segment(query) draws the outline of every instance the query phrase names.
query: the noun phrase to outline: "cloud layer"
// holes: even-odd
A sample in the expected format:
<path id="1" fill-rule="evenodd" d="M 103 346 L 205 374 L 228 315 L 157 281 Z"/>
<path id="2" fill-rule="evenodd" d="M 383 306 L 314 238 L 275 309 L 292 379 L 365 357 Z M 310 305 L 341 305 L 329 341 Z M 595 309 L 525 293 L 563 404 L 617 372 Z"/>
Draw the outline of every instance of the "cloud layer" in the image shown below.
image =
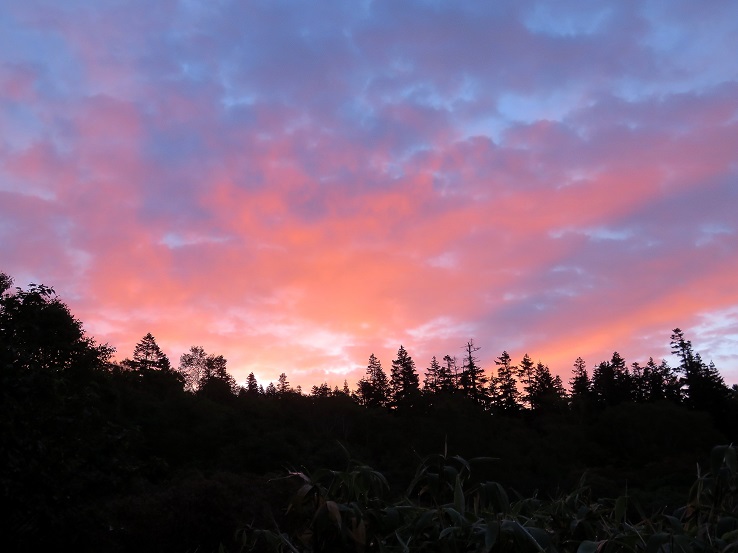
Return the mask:
<path id="1" fill-rule="evenodd" d="M 293 384 L 357 382 L 372 352 L 387 366 L 402 343 L 423 369 L 434 355 L 461 355 L 463 343 L 473 338 L 487 370 L 504 348 L 517 360 L 527 352 L 567 378 L 575 357 L 582 356 L 591 366 L 619 351 L 629 362 L 667 356 L 670 330 L 679 325 L 706 359 L 713 359 L 729 382 L 738 382 L 738 59 L 738 5 L 731 1 L 697 2 L 539 2 L 255 2 L 144 1 L 55 2 L 38 0 L 7 7 L 0 23 L 0 268 L 22 284 L 32 281 L 54 285 L 92 335 L 117 347 L 119 358 L 130 356 L 137 340 L 150 331 L 174 361 L 193 344 L 225 357 L 238 381 L 253 371 L 264 384 L 285 371 Z"/>

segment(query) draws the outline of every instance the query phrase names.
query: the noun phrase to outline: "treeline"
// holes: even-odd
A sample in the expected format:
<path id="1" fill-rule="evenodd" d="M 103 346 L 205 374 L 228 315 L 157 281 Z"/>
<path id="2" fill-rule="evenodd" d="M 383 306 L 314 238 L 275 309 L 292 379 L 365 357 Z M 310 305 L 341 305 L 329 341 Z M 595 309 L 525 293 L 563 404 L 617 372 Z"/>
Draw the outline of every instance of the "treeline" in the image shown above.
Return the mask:
<path id="1" fill-rule="evenodd" d="M 391 410 L 428 409 L 444 397 L 453 396 L 470 401 L 495 414 L 515 415 L 526 412 L 549 413 L 571 409 L 580 413 L 630 402 L 637 403 L 669 401 L 721 416 L 738 392 L 738 385 L 729 388 L 713 363 L 706 364 L 681 329 L 675 328 L 671 335 L 671 350 L 681 363 L 673 368 L 664 359 L 657 363 L 651 356 L 646 363 L 632 362 L 629 366 L 616 350 L 610 359 L 596 364 L 590 376 L 585 362 L 580 356 L 575 360 L 567 391 L 560 376 L 553 375 L 549 367 L 540 361 L 536 363 L 526 353 L 516 366 L 506 350 L 495 360 L 496 370 L 489 377 L 481 367 L 475 354 L 480 348 L 467 341 L 462 361 L 447 354 L 440 363 L 434 355 L 425 371 L 422 383 L 414 360 L 404 347 L 400 346 L 388 376 L 377 356 L 370 354 L 366 372 L 352 391 L 345 379 L 341 388 L 323 383 L 312 387 L 308 395 L 315 398 L 348 396 L 362 406 L 387 408 Z M 194 346 L 181 357 L 176 370 L 149 332 L 135 347 L 132 358 L 111 366 L 110 370 L 129 371 L 145 381 L 169 382 L 173 386 L 215 399 L 226 400 L 231 396 L 279 398 L 289 394 L 304 395 L 301 386 L 292 388 L 286 373 L 280 373 L 276 384 L 260 385 L 252 371 L 243 386 L 238 386 L 226 366 L 228 361 L 221 355 L 207 354 L 202 347 Z"/>
<path id="2" fill-rule="evenodd" d="M 244 387 L 236 384 L 223 357 L 193 346 L 174 367 L 148 333 L 126 360 L 112 363 L 113 349 L 90 338 L 53 289 L 42 285 L 14 289 L 10 278 L 0 272 L 0 492 L 7 515 L 0 518 L 0 529 L 7 550 L 190 551 L 240 550 L 235 531 L 251 524 L 264 527 L 284 521 L 283 507 L 295 484 L 280 477 L 285 469 L 345 468 L 348 454 L 380 469 L 394 488 L 411 479 L 419 456 L 447 449 L 464 457 L 489 456 L 497 459 L 479 477 L 500 481 L 521 493 L 551 496 L 576 484 L 585 472 L 593 494 L 620 496 L 625 486 L 647 506 L 681 503 L 685 485 L 693 480 L 695 462 L 702 462 L 712 446 L 738 440 L 738 400 L 710 364 L 705 365 L 680 331 L 671 338 L 681 364 L 671 369 L 664 362 L 626 365 L 618 356 L 594 367 L 591 376 L 578 360 L 569 390 L 541 363 L 533 365 L 527 355 L 515 365 L 504 352 L 490 377 L 479 366 L 474 343 L 468 342 L 463 359 L 432 360 L 421 376 L 408 352 L 402 346 L 387 375 L 376 356 L 370 356 L 366 373 L 352 390 L 347 381 L 341 388 L 318 385 L 305 393 L 290 384 L 285 374 L 263 387 L 251 374 Z"/>

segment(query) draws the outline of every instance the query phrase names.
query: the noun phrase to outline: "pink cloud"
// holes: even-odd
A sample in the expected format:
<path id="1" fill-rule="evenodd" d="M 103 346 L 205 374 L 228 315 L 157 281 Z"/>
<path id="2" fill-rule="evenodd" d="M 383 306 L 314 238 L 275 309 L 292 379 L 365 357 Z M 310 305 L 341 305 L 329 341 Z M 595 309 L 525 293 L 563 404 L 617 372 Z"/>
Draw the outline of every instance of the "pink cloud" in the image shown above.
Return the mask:
<path id="1" fill-rule="evenodd" d="M 565 4 L 553 9 L 559 17 L 542 19 L 540 4 L 500 4 L 476 11 L 450 3 L 432 6 L 375 3 L 363 10 L 328 7 L 313 14 L 277 3 L 261 6 L 135 5 L 122 8 L 103 3 L 81 9 L 25 4 L 12 12 L 20 30 L 4 36 L 26 45 L 20 62 L 0 53 L 0 233 L 3 270 L 69 290 L 69 302 L 92 334 L 117 346 L 122 359 L 146 332 L 152 332 L 174 361 L 193 344 L 225 356 L 239 381 L 251 370 L 266 383 L 283 372 L 306 389 L 320 382 L 355 385 L 373 351 L 388 368 L 401 343 L 423 368 L 433 355 L 458 354 L 468 338 L 476 340 L 486 369 L 505 348 L 518 360 L 526 351 L 564 376 L 580 354 L 592 365 L 619 351 L 630 361 L 668 354 L 668 334 L 675 325 L 705 336 L 734 382 L 736 357 L 724 345 L 734 343 L 736 228 L 734 221 L 738 102 L 723 53 L 734 41 L 727 3 L 714 42 L 672 13 L 666 27 L 648 10 L 612 2 L 601 12 L 583 12 Z M 671 32 L 692 37 L 697 44 L 683 60 L 667 42 Z"/>

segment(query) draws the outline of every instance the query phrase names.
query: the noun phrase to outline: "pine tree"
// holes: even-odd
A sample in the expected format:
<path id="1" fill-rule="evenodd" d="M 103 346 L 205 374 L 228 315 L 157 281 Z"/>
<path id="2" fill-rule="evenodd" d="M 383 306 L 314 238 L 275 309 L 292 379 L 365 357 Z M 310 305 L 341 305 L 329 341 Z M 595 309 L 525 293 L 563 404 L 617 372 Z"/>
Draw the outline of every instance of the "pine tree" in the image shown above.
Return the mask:
<path id="1" fill-rule="evenodd" d="M 140 372 L 155 370 L 162 371 L 171 371 L 171 365 L 169 359 L 162 351 L 151 333 L 147 333 L 136 345 L 134 349 L 132 362 L 126 364 Z"/>
<path id="2" fill-rule="evenodd" d="M 257 380 L 253 372 L 250 372 L 247 378 L 246 387 L 246 393 L 253 396 L 259 394 L 259 389 L 258 385 Z"/>
<path id="3" fill-rule="evenodd" d="M 416 370 L 414 361 L 401 344 L 396 358 L 392 363 L 390 387 L 390 394 L 392 405 L 399 408 L 411 407 L 416 402 L 419 395 L 419 376 Z"/>
<path id="4" fill-rule="evenodd" d="M 291 391 L 290 383 L 287 379 L 286 375 L 283 371 L 278 377 L 277 392 L 280 395 L 284 395 Z"/>
<path id="5" fill-rule="evenodd" d="M 533 372 L 532 381 L 529 386 L 530 391 L 529 396 L 530 405 L 532 409 L 539 412 L 553 412 L 561 410 L 565 406 L 566 396 L 561 380 L 559 376 L 554 377 L 551 373 L 548 367 L 539 361 L 536 366 Z"/>
<path id="6" fill-rule="evenodd" d="M 703 362 L 700 354 L 693 351 L 691 342 L 686 340 L 681 329 L 677 328 L 673 330 L 671 338 L 672 353 L 680 359 L 679 371 L 683 374 L 681 380 L 685 386 L 687 403 L 693 409 L 717 413 L 723 410 L 730 395 L 730 391 L 712 362 L 708 365 Z"/>
<path id="7" fill-rule="evenodd" d="M 627 367 L 626 362 L 616 350 L 610 361 L 615 379 L 615 392 L 614 403 L 618 404 L 632 400 L 634 393 L 634 384 L 629 370 Z"/>
<path id="8" fill-rule="evenodd" d="M 428 393 L 435 394 L 440 390 L 440 375 L 442 368 L 435 356 L 433 356 L 429 366 L 426 370 L 423 383 L 423 390 Z"/>
<path id="9" fill-rule="evenodd" d="M 498 411 L 506 413 L 514 413 L 520 410 L 519 398 L 520 394 L 517 388 L 517 383 L 514 375 L 516 371 L 516 367 L 512 365 L 510 356 L 505 350 L 494 362 L 498 367 L 498 375 L 493 379 L 495 396 L 493 405 Z"/>
<path id="10" fill-rule="evenodd" d="M 355 397 L 359 404 L 369 407 L 379 407 L 388 405 L 390 394 L 389 385 L 386 374 L 382 368 L 380 360 L 372 353 L 369 359 L 369 363 L 364 377 L 358 382 Z"/>
<path id="11" fill-rule="evenodd" d="M 526 352 L 517 369 L 517 376 L 520 382 L 523 386 L 523 390 L 522 401 L 532 408 L 532 400 L 531 396 L 535 393 L 535 365 L 529 355 Z"/>
<path id="12" fill-rule="evenodd" d="M 590 382 L 586 367 L 586 363 L 581 357 L 577 357 L 574 363 L 574 368 L 572 372 L 572 377 L 569 382 L 570 384 L 572 402 L 584 400 L 588 400 L 590 393 Z"/>
<path id="13" fill-rule="evenodd" d="M 593 397 L 595 401 L 599 406 L 612 405 L 615 403 L 616 394 L 615 373 L 609 361 L 602 361 L 593 371 L 591 388 Z"/>
<path id="14" fill-rule="evenodd" d="M 482 348 L 475 347 L 471 339 L 464 347 L 466 354 L 465 354 L 463 367 L 460 379 L 460 385 L 465 395 L 477 403 L 484 404 L 487 402 L 487 392 L 485 385 L 487 382 L 487 378 L 479 364 L 479 360 L 473 355 Z"/>
<path id="15" fill-rule="evenodd" d="M 444 363 L 444 379 L 449 391 L 459 389 L 460 385 L 456 358 L 446 354 L 443 359 Z"/>
<path id="16" fill-rule="evenodd" d="M 311 389 L 311 396 L 316 397 L 323 398 L 331 396 L 331 391 L 330 386 L 326 383 L 328 382 L 324 382 L 319 385 L 314 385 Z"/>

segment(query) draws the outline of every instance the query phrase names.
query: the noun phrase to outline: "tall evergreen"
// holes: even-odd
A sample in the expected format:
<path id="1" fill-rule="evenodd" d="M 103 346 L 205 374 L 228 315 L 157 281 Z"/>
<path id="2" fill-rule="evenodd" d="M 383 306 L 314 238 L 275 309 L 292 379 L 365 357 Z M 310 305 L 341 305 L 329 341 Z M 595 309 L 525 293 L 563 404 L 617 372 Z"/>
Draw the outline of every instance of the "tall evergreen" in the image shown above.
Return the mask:
<path id="1" fill-rule="evenodd" d="M 548 366 L 539 361 L 534 369 L 532 378 L 528 387 L 529 391 L 528 396 L 531 408 L 535 411 L 540 412 L 552 412 L 562 410 L 566 404 L 566 394 L 561 380 L 559 376 L 553 376 Z"/>
<path id="2" fill-rule="evenodd" d="M 289 382 L 287 379 L 286 373 L 282 372 L 278 377 L 277 392 L 281 395 L 286 394 L 291 391 L 291 387 Z"/>
<path id="3" fill-rule="evenodd" d="M 679 370 L 681 374 L 681 380 L 685 388 L 687 404 L 693 409 L 709 411 L 715 413 L 720 412 L 731 395 L 722 377 L 712 363 L 706 366 L 699 353 L 694 352 L 690 341 L 686 339 L 682 330 L 677 328 L 672 331 L 671 340 L 672 353 L 678 357 L 680 361 Z"/>
<path id="4" fill-rule="evenodd" d="M 634 391 L 634 383 L 630 371 L 627 367 L 626 362 L 616 350 L 610 361 L 615 379 L 615 394 L 614 403 L 619 404 L 633 399 Z"/>
<path id="5" fill-rule="evenodd" d="M 516 369 L 507 351 L 504 351 L 495 361 L 497 368 L 497 376 L 493 378 L 493 387 L 495 394 L 493 401 L 493 407 L 500 412 L 509 413 L 514 413 L 519 411 L 521 406 L 519 401 L 520 393 L 517 388 L 517 382 L 515 378 Z"/>
<path id="6" fill-rule="evenodd" d="M 250 372 L 247 377 L 246 386 L 246 393 L 250 395 L 250 396 L 254 396 L 259 394 L 259 389 L 257 380 L 253 372 Z"/>
<path id="7" fill-rule="evenodd" d="M 430 364 L 426 370 L 423 382 L 423 391 L 431 394 L 436 393 L 440 390 L 440 375 L 442 368 L 434 355 L 431 360 Z"/>
<path id="8" fill-rule="evenodd" d="M 616 350 L 610 360 L 601 362 L 593 371 L 591 386 L 593 396 L 597 404 L 601 406 L 613 406 L 631 400 L 633 395 L 633 382 L 629 371 L 624 360 Z"/>
<path id="9" fill-rule="evenodd" d="M 413 359 L 401 344 L 396 358 L 392 363 L 390 387 L 391 401 L 394 406 L 399 407 L 410 407 L 416 402 L 419 395 L 419 377 Z"/>
<path id="10" fill-rule="evenodd" d="M 141 372 L 153 370 L 167 371 L 171 371 L 171 365 L 169 359 L 162 351 L 151 333 L 147 333 L 135 346 L 133 354 L 133 360 L 127 363 L 130 367 Z"/>
<path id="11" fill-rule="evenodd" d="M 572 376 L 569 382 L 570 386 L 572 402 L 577 402 L 589 399 L 591 385 L 587 370 L 585 361 L 581 357 L 577 357 L 574 363 L 574 367 L 572 372 Z"/>
<path id="12" fill-rule="evenodd" d="M 380 360 L 372 353 L 370 356 L 369 361 L 365 375 L 357 384 L 357 388 L 355 395 L 359 403 L 368 407 L 379 407 L 388 405 L 390 394 L 388 379 L 382 367 Z"/>
<path id="13" fill-rule="evenodd" d="M 444 363 L 444 371 L 447 376 L 449 380 L 449 390 L 455 390 L 460 388 L 460 380 L 458 372 L 457 360 L 455 356 L 445 355 L 443 359 Z"/>
<path id="14" fill-rule="evenodd" d="M 526 352 L 517 368 L 517 376 L 523 387 L 523 393 L 521 399 L 524 403 L 531 407 L 532 407 L 532 401 L 531 397 L 535 392 L 535 364 Z"/>
<path id="15" fill-rule="evenodd" d="M 460 386 L 466 396 L 477 403 L 482 404 L 486 403 L 487 399 L 487 392 L 485 386 L 488 380 L 483 370 L 479 364 L 479 360 L 474 354 L 481 348 L 474 346 L 473 340 L 469 340 L 464 347 L 465 353 L 462 371 L 460 379 Z"/>

